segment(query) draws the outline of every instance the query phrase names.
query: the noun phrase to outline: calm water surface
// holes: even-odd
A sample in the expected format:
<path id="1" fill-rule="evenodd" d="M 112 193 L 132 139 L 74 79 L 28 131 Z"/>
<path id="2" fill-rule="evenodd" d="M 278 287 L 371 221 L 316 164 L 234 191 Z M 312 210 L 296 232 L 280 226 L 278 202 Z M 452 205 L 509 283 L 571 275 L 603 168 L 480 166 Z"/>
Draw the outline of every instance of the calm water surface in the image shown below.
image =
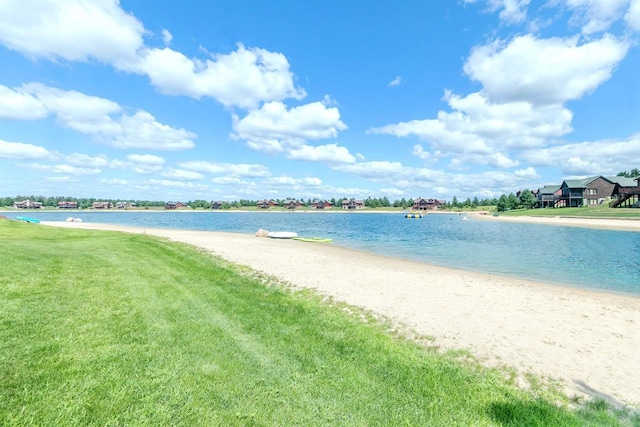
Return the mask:
<path id="1" fill-rule="evenodd" d="M 451 214 L 432 214 L 420 219 L 407 219 L 400 213 L 361 214 L 351 213 L 253 212 L 57 212 L 30 212 L 24 215 L 46 221 L 63 221 L 70 216 L 81 218 L 84 222 L 105 223 L 135 226 L 233 232 L 254 234 L 260 228 L 272 231 L 295 231 L 301 236 L 318 236 L 332 238 L 335 244 L 380 254 L 450 267 L 534 280 L 636 295 L 640 295 L 640 232 L 601 230 L 560 226 L 475 220 L 462 221 L 462 216 Z"/>

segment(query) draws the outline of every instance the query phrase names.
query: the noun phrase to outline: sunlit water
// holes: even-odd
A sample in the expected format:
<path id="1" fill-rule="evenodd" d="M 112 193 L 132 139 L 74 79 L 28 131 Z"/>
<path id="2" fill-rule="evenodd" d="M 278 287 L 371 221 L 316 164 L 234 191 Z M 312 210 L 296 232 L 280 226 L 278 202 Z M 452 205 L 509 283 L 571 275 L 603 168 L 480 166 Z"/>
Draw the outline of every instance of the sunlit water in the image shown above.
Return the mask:
<path id="1" fill-rule="evenodd" d="M 407 219 L 400 213 L 379 214 L 279 212 L 116 212 L 57 212 L 30 212 L 24 215 L 46 221 L 63 221 L 70 216 L 81 218 L 85 222 L 102 223 L 161 228 L 175 228 L 246 233 L 254 234 L 260 228 L 272 231 L 296 231 L 300 236 L 333 238 L 334 244 L 380 254 L 450 267 L 547 282 L 628 294 L 640 295 L 640 232 L 617 231 L 547 225 L 475 220 L 462 221 L 463 216 L 452 214 L 432 214 L 420 219 Z"/>

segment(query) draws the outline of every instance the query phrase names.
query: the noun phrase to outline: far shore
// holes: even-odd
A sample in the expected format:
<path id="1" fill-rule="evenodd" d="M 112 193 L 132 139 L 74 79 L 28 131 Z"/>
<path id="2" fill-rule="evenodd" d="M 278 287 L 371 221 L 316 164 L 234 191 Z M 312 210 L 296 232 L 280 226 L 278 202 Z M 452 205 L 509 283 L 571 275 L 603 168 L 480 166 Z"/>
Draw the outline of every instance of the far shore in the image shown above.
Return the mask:
<path id="1" fill-rule="evenodd" d="M 630 218 L 598 218 L 568 217 L 556 216 L 552 217 L 534 216 L 513 216 L 501 215 L 497 216 L 489 215 L 482 215 L 476 212 L 468 213 L 470 218 L 477 219 L 498 221 L 513 222 L 540 224 L 563 226 L 579 227 L 628 231 L 640 231 L 640 216 L 636 219 Z"/>
<path id="2" fill-rule="evenodd" d="M 560 211 L 558 216 L 519 216 L 499 215 L 495 216 L 489 211 L 427 211 L 425 215 L 463 215 L 471 219 L 495 221 L 527 223 L 548 225 L 578 227 L 627 231 L 640 231 L 640 212 L 638 218 L 598 218 L 576 217 L 562 217 Z M 9 213 L 19 215 L 43 212 L 49 212 L 68 213 L 70 217 L 84 213 L 165 213 L 169 212 L 190 213 L 219 213 L 223 214 L 242 213 L 258 213 L 262 214 L 275 213 L 300 214 L 396 214 L 400 215 L 408 212 L 408 210 L 330 210 L 243 210 L 239 209 L 227 210 L 195 209 L 166 210 L 162 209 L 118 209 L 100 210 L 88 209 L 80 210 L 76 209 L 62 210 L 34 210 L 0 209 L 0 215 Z"/>
<path id="3" fill-rule="evenodd" d="M 118 231 L 158 236 L 200 247 L 227 260 L 273 276 L 296 287 L 313 289 L 322 294 L 384 316 L 422 336 L 430 337 L 431 343 L 443 350 L 467 349 L 484 364 L 505 366 L 516 370 L 522 385 L 526 386 L 525 373 L 531 373 L 558 381 L 569 396 L 598 397 L 617 405 L 640 409 L 640 297 L 611 294 L 458 270 L 366 253 L 329 244 L 308 243 L 291 240 L 260 238 L 245 234 L 134 227 L 83 222 L 43 221 L 46 226 Z M 504 216 L 490 220 L 511 220 Z"/>

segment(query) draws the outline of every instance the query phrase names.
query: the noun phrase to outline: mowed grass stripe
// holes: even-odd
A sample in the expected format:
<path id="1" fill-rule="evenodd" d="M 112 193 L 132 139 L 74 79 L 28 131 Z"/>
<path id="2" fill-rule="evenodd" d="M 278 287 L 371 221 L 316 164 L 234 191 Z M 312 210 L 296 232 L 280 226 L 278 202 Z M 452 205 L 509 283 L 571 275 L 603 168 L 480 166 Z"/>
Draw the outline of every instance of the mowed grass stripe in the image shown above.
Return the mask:
<path id="1" fill-rule="evenodd" d="M 387 333 L 384 324 L 367 322 L 346 313 L 340 305 L 326 304 L 310 292 L 293 292 L 282 286 L 266 286 L 258 279 L 242 274 L 243 270 L 187 245 L 142 235 L 51 228 L 0 220 L 0 425 L 508 425 L 616 425 L 628 419 L 601 406 L 587 410 L 572 410 L 519 390 L 499 372 L 466 364 Z"/>

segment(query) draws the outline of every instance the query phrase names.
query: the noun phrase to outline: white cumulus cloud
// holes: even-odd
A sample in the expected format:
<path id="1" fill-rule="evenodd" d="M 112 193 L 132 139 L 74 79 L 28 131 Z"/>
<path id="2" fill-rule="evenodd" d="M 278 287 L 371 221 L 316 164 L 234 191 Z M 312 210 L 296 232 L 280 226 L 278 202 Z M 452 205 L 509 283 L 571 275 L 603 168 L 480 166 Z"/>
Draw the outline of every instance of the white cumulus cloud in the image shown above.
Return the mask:
<path id="1" fill-rule="evenodd" d="M 640 31 L 640 0 L 631 0 L 631 3 L 629 9 L 624 18 L 627 25 L 631 28 L 636 31 Z"/>
<path id="2" fill-rule="evenodd" d="M 251 164 L 240 164 L 222 163 L 203 161 L 188 161 L 179 163 L 179 166 L 185 169 L 199 172 L 215 174 L 223 174 L 232 177 L 245 177 L 243 178 L 267 177 L 271 175 L 269 170 L 265 165 Z"/>
<path id="3" fill-rule="evenodd" d="M 543 105 L 556 104 L 578 99 L 591 92 L 610 78 L 615 68 L 625 56 L 630 46 L 628 42 L 617 39 L 610 35 L 581 44 L 578 37 L 539 39 L 532 35 L 521 35 L 508 42 L 497 41 L 487 45 L 474 48 L 464 67 L 464 71 L 471 79 L 481 82 L 488 97 L 494 102 L 504 103 L 518 101 L 525 101 L 535 105 Z"/>
<path id="4" fill-rule="evenodd" d="M 70 155 L 66 156 L 66 159 L 69 164 L 75 166 L 88 166 L 97 168 L 104 167 L 109 165 L 109 160 L 107 156 L 101 155 L 94 157 L 88 155 L 77 153 L 75 153 Z"/>
<path id="5" fill-rule="evenodd" d="M 35 1 L 13 0 L 3 0 L 0 4 L 0 42 L 10 49 L 17 51 L 34 58 L 41 57 L 53 60 L 86 61 L 93 59 L 118 66 L 123 66 L 136 61 L 137 52 L 143 45 L 144 26 L 135 17 L 121 9 L 118 0 L 45 0 Z"/>
<path id="6" fill-rule="evenodd" d="M 148 112 L 141 110 L 128 115 L 121 106 L 110 100 L 74 91 L 69 91 L 46 86 L 40 83 L 29 83 L 13 89 L 0 85 L 0 106 L 11 105 L 4 113 L 0 111 L 0 117 L 14 120 L 41 119 L 50 115 L 54 116 L 58 124 L 82 133 L 93 135 L 97 141 L 117 148 L 130 149 L 135 148 L 173 151 L 193 148 L 196 134 L 184 129 L 178 129 L 159 122 Z"/>
<path id="7" fill-rule="evenodd" d="M 236 114 L 233 118 L 233 138 L 246 140 L 247 146 L 254 150 L 269 153 L 287 152 L 289 157 L 301 159 L 305 157 L 316 158 L 322 153 L 326 156 L 332 150 L 343 162 L 349 157 L 346 152 L 337 148 L 325 147 L 317 150 L 310 148 L 305 148 L 308 140 L 335 138 L 339 132 L 348 127 L 341 121 L 338 108 L 328 106 L 325 98 L 325 102 L 315 102 L 288 109 L 286 105 L 281 102 L 272 102 L 266 103 L 259 109 L 251 111 L 241 120 Z"/>
<path id="8" fill-rule="evenodd" d="M 17 159 L 21 160 L 34 159 L 50 159 L 55 155 L 43 147 L 30 144 L 0 140 L 0 159 Z"/>
<path id="9" fill-rule="evenodd" d="M 629 0 L 564 0 L 566 5 L 573 13 L 570 23 L 581 28 L 584 34 L 591 34 L 608 30 L 612 24 L 622 17 L 629 4 Z"/>
<path id="10" fill-rule="evenodd" d="M 127 159 L 132 162 L 149 165 L 162 165 L 165 163 L 165 159 L 159 156 L 147 154 L 131 154 L 126 156 Z"/>
<path id="11" fill-rule="evenodd" d="M 258 48 L 249 48 L 239 45 L 237 50 L 228 54 L 214 55 L 212 59 L 192 59 L 177 51 L 168 48 L 160 49 L 147 49 L 142 54 L 139 62 L 131 71 L 147 75 L 154 86 L 164 93 L 174 95 L 185 95 L 198 99 L 205 96 L 213 98 L 225 106 L 252 109 L 265 101 L 282 100 L 286 98 L 303 99 L 306 95 L 304 90 L 295 86 L 293 73 L 289 69 L 290 67 L 285 55 Z"/>
<path id="12" fill-rule="evenodd" d="M 189 181 L 200 180 L 204 179 L 203 175 L 200 173 L 192 171 L 171 168 L 165 171 L 162 175 L 166 178 L 177 180 L 182 180 Z"/>
<path id="13" fill-rule="evenodd" d="M 356 159 L 349 151 L 347 148 L 338 146 L 337 144 L 328 144 L 326 145 L 316 146 L 304 145 L 295 149 L 291 149 L 288 153 L 287 158 L 295 160 L 301 160 L 315 162 L 344 163 L 355 163 Z"/>

